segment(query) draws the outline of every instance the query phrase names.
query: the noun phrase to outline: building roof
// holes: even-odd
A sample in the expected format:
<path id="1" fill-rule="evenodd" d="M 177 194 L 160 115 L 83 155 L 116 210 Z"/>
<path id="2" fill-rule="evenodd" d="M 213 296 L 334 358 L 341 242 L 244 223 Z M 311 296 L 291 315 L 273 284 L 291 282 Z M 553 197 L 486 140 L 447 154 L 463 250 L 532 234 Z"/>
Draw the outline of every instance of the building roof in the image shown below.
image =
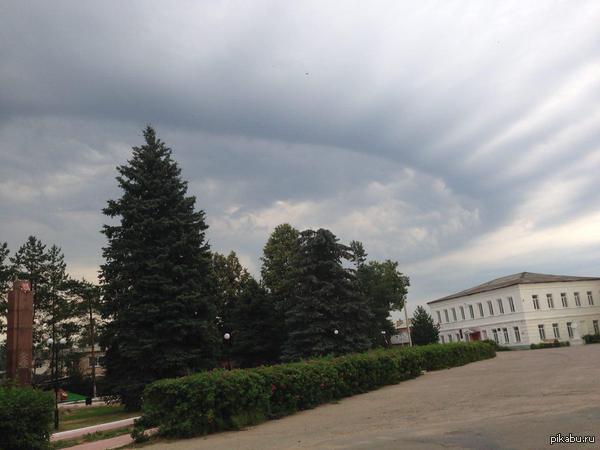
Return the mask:
<path id="1" fill-rule="evenodd" d="M 600 277 L 585 277 L 575 276 L 553 275 L 526 272 L 519 273 L 495 279 L 490 281 L 454 294 L 447 296 L 428 302 L 430 304 L 461 297 L 490 291 L 511 286 L 522 284 L 549 283 L 558 282 L 590 281 L 595 280 L 600 280 Z"/>

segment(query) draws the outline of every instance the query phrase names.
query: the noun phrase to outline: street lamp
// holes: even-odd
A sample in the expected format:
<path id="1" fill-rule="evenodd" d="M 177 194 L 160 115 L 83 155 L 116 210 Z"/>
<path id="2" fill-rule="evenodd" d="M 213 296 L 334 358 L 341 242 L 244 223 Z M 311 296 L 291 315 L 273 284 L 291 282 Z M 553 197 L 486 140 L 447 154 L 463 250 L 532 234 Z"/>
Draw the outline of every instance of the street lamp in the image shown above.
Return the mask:
<path id="1" fill-rule="evenodd" d="M 51 348 L 51 375 L 54 393 L 54 426 L 55 430 L 58 430 L 59 426 L 58 401 L 57 371 L 57 367 L 58 359 L 56 349 L 56 343 L 53 338 L 49 338 L 47 341 L 48 346 Z"/>
<path id="2" fill-rule="evenodd" d="M 386 347 L 389 347 L 389 344 L 386 336 L 386 332 L 385 330 L 381 330 L 381 334 L 382 336 Z"/>
<path id="3" fill-rule="evenodd" d="M 225 341 L 225 345 L 227 350 L 227 366 L 228 370 L 231 370 L 231 355 L 230 353 L 231 345 L 230 341 L 231 337 L 230 333 L 226 332 L 223 337 Z"/>
<path id="4" fill-rule="evenodd" d="M 339 330 L 337 329 L 334 330 L 334 335 L 338 335 L 339 334 Z"/>

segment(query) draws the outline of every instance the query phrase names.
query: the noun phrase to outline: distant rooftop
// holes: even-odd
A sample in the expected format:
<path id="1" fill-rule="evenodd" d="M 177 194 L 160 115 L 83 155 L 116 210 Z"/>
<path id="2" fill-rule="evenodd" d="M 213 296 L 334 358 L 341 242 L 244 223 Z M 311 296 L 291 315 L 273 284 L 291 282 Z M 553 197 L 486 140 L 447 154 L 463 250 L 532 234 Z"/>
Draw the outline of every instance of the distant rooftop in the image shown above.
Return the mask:
<path id="1" fill-rule="evenodd" d="M 429 305 L 441 301 L 477 294 L 516 285 L 523 284 L 562 282 L 585 281 L 600 280 L 600 277 L 585 277 L 575 276 L 553 275 L 525 272 L 519 273 L 499 278 L 442 298 L 428 302 Z"/>

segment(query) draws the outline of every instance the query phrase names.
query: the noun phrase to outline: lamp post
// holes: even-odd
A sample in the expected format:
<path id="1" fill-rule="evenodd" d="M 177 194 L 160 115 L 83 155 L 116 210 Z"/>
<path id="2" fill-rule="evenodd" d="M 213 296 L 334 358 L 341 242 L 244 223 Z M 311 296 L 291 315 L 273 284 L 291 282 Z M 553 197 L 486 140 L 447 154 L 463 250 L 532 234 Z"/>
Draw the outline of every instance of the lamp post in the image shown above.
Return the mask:
<path id="1" fill-rule="evenodd" d="M 57 431 L 59 427 L 58 402 L 58 398 L 57 375 L 57 361 L 58 361 L 56 349 L 56 342 L 52 337 L 47 340 L 48 347 L 49 345 L 51 352 L 51 374 L 52 382 L 54 393 L 54 427 Z"/>
<path id="2" fill-rule="evenodd" d="M 381 333 L 382 336 L 386 347 L 389 348 L 389 344 L 386 336 L 386 331 L 384 330 L 382 330 Z"/>
<path id="3" fill-rule="evenodd" d="M 226 332 L 223 337 L 225 342 L 225 346 L 227 350 L 227 366 L 228 370 L 231 370 L 231 360 L 230 349 L 231 345 L 230 343 L 231 337 L 230 333 Z"/>

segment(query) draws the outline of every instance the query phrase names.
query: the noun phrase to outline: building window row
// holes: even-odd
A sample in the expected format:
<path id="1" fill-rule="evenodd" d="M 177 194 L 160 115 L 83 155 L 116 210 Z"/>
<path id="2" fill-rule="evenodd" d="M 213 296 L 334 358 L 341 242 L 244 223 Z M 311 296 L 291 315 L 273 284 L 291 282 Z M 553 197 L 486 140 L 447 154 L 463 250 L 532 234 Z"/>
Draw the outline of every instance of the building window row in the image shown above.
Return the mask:
<path id="1" fill-rule="evenodd" d="M 538 295 L 532 295 L 532 302 L 534 310 L 538 310 L 541 309 Z M 555 306 L 552 294 L 546 294 L 548 309 L 554 309 Z M 569 307 L 569 303 L 568 298 L 566 293 L 561 293 L 561 303 L 564 308 Z M 594 306 L 594 299 L 592 291 L 587 291 L 587 300 L 589 306 Z M 581 307 L 581 303 L 580 294 L 575 291 L 574 296 L 575 306 Z"/>
<path id="2" fill-rule="evenodd" d="M 452 322 L 456 322 L 459 320 L 457 311 L 455 307 L 451 307 L 450 309 L 437 310 L 436 313 L 438 323 L 442 323 L 442 312 L 443 314 L 444 323 L 449 323 L 452 317 Z M 505 314 L 505 304 L 501 298 L 496 299 L 497 311 L 500 314 Z M 475 307 L 472 303 L 467 305 L 468 311 L 468 315 L 470 319 L 476 319 Z M 494 316 L 495 314 L 494 304 L 492 300 L 487 301 L 488 316 Z M 485 317 L 483 302 L 476 303 L 478 317 Z M 513 297 L 507 297 L 509 312 L 515 312 L 515 306 Z M 460 320 L 467 320 L 467 317 L 464 306 L 459 306 Z"/>

